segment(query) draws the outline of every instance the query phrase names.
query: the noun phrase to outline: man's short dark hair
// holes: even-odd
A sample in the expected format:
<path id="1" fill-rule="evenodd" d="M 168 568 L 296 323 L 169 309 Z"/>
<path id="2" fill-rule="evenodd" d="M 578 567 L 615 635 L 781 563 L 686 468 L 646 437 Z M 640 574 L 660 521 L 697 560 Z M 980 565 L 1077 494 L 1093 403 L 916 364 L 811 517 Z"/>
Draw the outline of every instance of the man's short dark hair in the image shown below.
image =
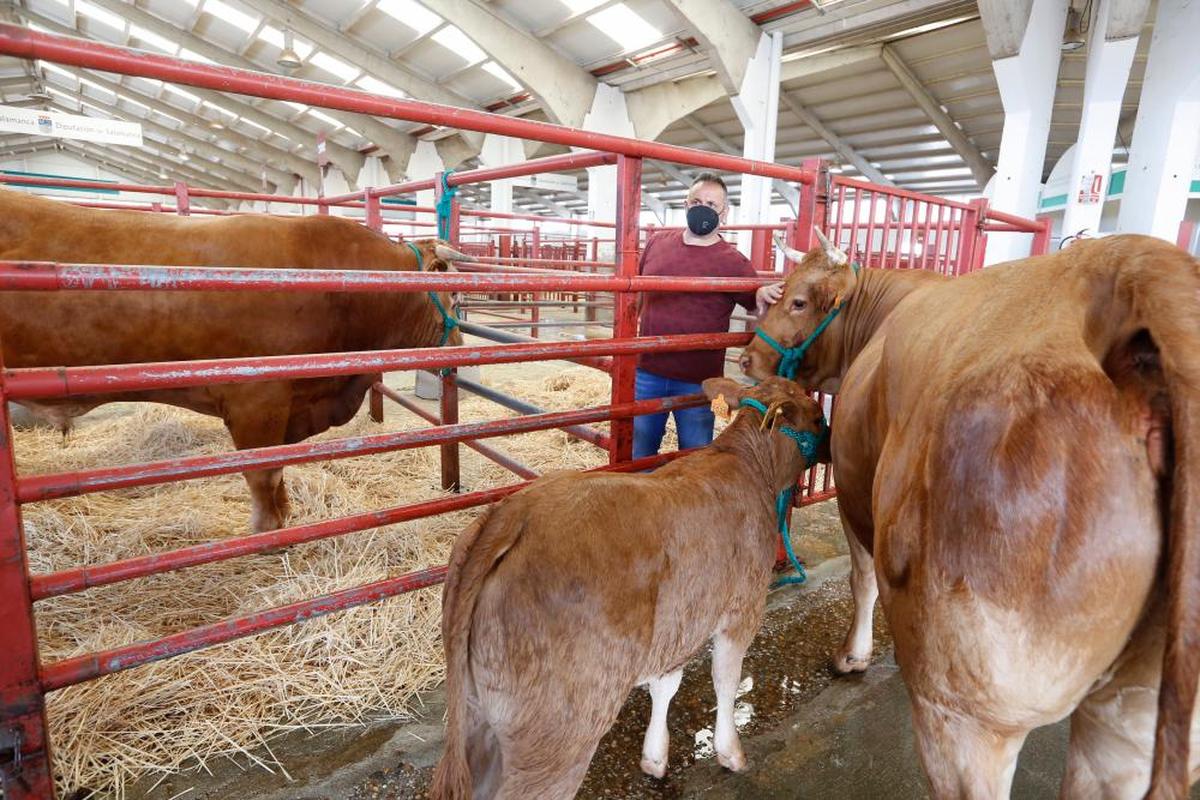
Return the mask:
<path id="1" fill-rule="evenodd" d="M 698 175 L 693 181 L 689 189 L 703 183 L 711 183 L 720 186 L 727 197 L 728 195 L 728 187 L 722 178 L 717 174 L 709 172 L 705 172 Z"/>

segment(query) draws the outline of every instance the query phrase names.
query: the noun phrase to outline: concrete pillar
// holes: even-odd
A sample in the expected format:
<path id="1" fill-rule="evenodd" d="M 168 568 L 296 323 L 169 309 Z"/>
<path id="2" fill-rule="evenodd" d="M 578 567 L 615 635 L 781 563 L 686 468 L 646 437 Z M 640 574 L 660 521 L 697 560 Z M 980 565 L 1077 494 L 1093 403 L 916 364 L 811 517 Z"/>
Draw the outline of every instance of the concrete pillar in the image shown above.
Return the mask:
<path id="1" fill-rule="evenodd" d="M 1005 115 L 996 173 L 990 184 L 992 208 L 1032 219 L 1036 212 L 1061 54 L 1061 44 L 1066 20 L 1067 0 L 1034 0 L 1018 55 L 992 61 Z M 989 235 L 985 265 L 1029 256 L 1032 234 L 1006 234 Z"/>
<path id="2" fill-rule="evenodd" d="M 780 64 L 783 37 L 781 32 L 760 36 L 755 54 L 750 60 L 741 84 L 741 91 L 730 99 L 744 130 L 743 157 L 770 162 L 774 160 L 775 142 L 778 119 Z M 744 175 L 741 179 L 741 199 L 737 217 L 740 223 L 749 224 L 768 221 L 773 179 L 758 176 Z M 750 256 L 751 236 L 738 236 L 738 248 L 746 256 Z"/>
<path id="3" fill-rule="evenodd" d="M 1093 16 L 1089 36 L 1084 103 L 1069 181 L 1062 230 L 1063 237 L 1085 229 L 1094 234 L 1098 232 L 1109 181 L 1113 147 L 1121 110 L 1121 104 L 1138 40 L 1138 34 L 1112 41 L 1108 40 L 1109 20 L 1114 7 L 1120 5 L 1119 0 L 1100 0 Z"/>
<path id="4" fill-rule="evenodd" d="M 1137 115 L 1117 227 L 1119 231 L 1144 233 L 1175 242 L 1186 209 L 1188 188 L 1196 165 L 1200 143 L 1200 53 L 1195 36 L 1200 27 L 1200 0 L 1159 0 L 1149 55 Z"/>
<path id="5" fill-rule="evenodd" d="M 499 167 L 523 162 L 525 158 L 523 141 L 494 134 L 487 134 L 483 141 L 480 158 L 485 167 Z M 491 182 L 491 195 L 490 208 L 494 211 L 508 213 L 513 212 L 513 179 L 505 179 Z"/>
<path id="6" fill-rule="evenodd" d="M 624 93 L 618 88 L 600 82 L 594 97 L 592 105 L 582 125 L 585 130 L 602 132 L 631 137 L 636 135 L 626 104 Z M 616 221 L 617 192 L 616 182 L 617 170 L 615 165 L 588 168 L 588 214 L 590 219 L 601 221 Z M 614 248 L 611 242 L 601 245 L 600 260 L 613 258 Z"/>
<path id="7" fill-rule="evenodd" d="M 409 180 L 420 180 L 429 178 L 444 170 L 444 163 L 434 143 L 423 140 L 419 140 L 409 160 L 406 171 Z M 434 206 L 434 193 L 432 189 L 415 193 L 415 200 L 418 205 L 424 207 Z M 426 219 L 429 215 L 423 215 L 420 219 Z"/>

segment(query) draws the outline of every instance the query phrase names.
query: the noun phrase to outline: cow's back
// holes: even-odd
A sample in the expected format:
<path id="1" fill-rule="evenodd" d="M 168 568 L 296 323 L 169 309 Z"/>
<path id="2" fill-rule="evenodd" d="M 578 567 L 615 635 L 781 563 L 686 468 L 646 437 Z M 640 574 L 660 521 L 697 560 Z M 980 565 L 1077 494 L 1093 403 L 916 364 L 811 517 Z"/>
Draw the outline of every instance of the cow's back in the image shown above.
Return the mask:
<path id="1" fill-rule="evenodd" d="M 76 365 L 372 349 L 397 345 L 392 330 L 405 300 L 398 295 L 315 293 L 256 293 L 168 291 L 63 292 L 0 292 L 0 324 L 6 366 Z M 346 219 L 323 216 L 289 218 L 260 215 L 203 218 L 89 209 L 0 189 L 0 259 L 74 263 L 267 268 L 402 269 L 406 256 L 383 236 Z"/>

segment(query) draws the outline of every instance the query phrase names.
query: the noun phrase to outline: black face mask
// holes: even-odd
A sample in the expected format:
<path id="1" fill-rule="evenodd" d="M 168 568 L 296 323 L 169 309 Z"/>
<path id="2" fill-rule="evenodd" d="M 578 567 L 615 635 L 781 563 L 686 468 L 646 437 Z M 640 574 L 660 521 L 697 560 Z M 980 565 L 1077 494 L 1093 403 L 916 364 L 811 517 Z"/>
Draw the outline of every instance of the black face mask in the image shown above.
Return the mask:
<path id="1" fill-rule="evenodd" d="M 697 236 L 705 236 L 716 230 L 719 225 L 719 214 L 713 209 L 704 205 L 697 205 L 688 208 L 686 215 L 687 225 L 690 231 Z"/>

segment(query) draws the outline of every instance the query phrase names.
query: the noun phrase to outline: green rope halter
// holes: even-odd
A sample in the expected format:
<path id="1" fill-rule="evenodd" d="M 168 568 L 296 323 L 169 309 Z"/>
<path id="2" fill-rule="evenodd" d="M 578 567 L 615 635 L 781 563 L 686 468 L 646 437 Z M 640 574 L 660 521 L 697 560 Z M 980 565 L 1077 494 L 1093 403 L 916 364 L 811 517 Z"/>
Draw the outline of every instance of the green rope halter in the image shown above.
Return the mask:
<path id="1" fill-rule="evenodd" d="M 437 222 L 438 238 L 448 242 L 450 236 L 450 220 L 454 199 L 458 192 L 458 187 L 448 185 L 448 176 L 455 171 L 452 169 L 444 171 L 441 175 L 441 184 L 442 192 L 435 206 Z"/>
<path id="2" fill-rule="evenodd" d="M 443 333 L 438 346 L 444 346 L 450 337 L 452 330 L 459 326 L 459 320 L 448 312 L 435 291 L 429 291 L 428 295 L 441 315 L 443 324 Z M 423 271 L 423 256 L 419 248 L 411 242 L 406 241 L 405 243 L 413 252 L 417 260 L 418 271 Z"/>
<path id="3" fill-rule="evenodd" d="M 799 345 L 791 347 L 785 347 L 779 342 L 768 334 L 760 327 L 756 328 L 755 334 L 782 356 L 777 369 L 777 374 L 782 377 L 793 380 L 808 350 L 813 343 L 837 316 L 848 301 L 848 298 L 831 310 L 811 334 Z M 857 276 L 860 269 L 857 264 L 851 264 L 852 268 Z"/>

